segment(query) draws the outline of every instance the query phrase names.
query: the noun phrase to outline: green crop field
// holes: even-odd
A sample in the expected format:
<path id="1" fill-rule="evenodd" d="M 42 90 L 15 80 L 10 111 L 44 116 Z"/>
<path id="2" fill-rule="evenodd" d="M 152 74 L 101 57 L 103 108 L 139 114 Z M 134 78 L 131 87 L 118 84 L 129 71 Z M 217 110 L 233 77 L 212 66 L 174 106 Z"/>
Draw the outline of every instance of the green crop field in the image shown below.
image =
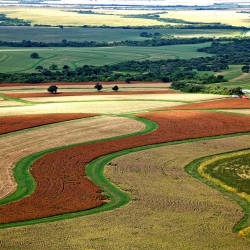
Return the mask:
<path id="1" fill-rule="evenodd" d="M 177 45 L 154 47 L 109 47 L 91 48 L 87 47 L 83 48 L 30 48 L 0 48 L 0 72 L 26 72 L 33 71 L 39 65 L 47 67 L 55 63 L 56 64 L 61 67 L 66 64 L 73 68 L 84 65 L 101 65 L 117 63 L 122 61 L 135 60 L 147 60 L 145 59 L 153 60 L 177 58 L 182 58 L 186 59 L 194 57 L 209 56 L 205 53 L 197 52 L 197 48 L 208 46 L 210 43 L 202 43 L 204 44 Z M 33 59 L 29 57 L 32 52 L 36 52 L 40 54 L 40 59 Z"/>
<path id="2" fill-rule="evenodd" d="M 0 40 L 5 41 L 17 41 L 28 40 L 40 42 L 60 42 L 65 39 L 69 41 L 113 41 L 136 40 L 143 40 L 148 38 L 139 37 L 141 32 L 152 32 L 150 33 L 159 32 L 164 36 L 187 37 L 215 37 L 234 36 L 238 36 L 242 35 L 242 32 L 238 30 L 224 30 L 212 29 L 208 30 L 192 29 L 129 29 L 115 28 L 117 29 L 108 28 L 90 28 L 70 27 L 66 27 L 62 30 L 56 27 L 31 27 L 27 26 L 21 27 L 0 27 Z"/>

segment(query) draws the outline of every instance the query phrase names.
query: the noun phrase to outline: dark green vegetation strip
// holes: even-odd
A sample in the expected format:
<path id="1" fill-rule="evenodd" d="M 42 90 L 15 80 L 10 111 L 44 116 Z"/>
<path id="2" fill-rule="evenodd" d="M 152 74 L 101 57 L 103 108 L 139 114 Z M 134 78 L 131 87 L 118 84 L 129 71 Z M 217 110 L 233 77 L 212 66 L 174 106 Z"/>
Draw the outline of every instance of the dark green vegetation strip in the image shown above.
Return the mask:
<path id="1" fill-rule="evenodd" d="M 88 164 L 86 168 L 86 172 L 91 181 L 102 189 L 110 198 L 110 202 L 102 206 L 87 210 L 43 218 L 20 222 L 0 224 L 0 228 L 6 228 L 41 223 L 73 218 L 111 210 L 112 210 L 128 203 L 132 198 L 126 193 L 120 190 L 112 184 L 104 177 L 103 172 L 105 166 L 108 162 L 117 157 L 131 153 L 153 148 L 164 146 L 198 141 L 203 140 L 209 140 L 250 134 L 250 132 L 245 133 L 239 133 L 227 135 L 208 137 L 172 142 L 143 146 L 124 150 L 109 154 L 96 159 Z M 90 142 L 82 143 L 59 147 L 33 154 L 24 158 L 18 162 L 14 170 L 14 174 L 17 181 L 23 181 L 23 179 L 30 178 L 29 183 L 31 183 L 31 187 L 22 185 L 23 189 L 7 197 L 1 201 L 1 205 L 19 200 L 26 196 L 30 195 L 34 191 L 35 185 L 33 179 L 30 175 L 28 170 L 32 163 L 40 157 L 50 152 L 67 148 L 73 147 L 78 145 L 87 144 L 99 141 L 105 141 L 148 133 L 157 129 L 158 125 L 154 122 L 143 118 L 135 117 L 131 115 L 119 115 L 122 117 L 128 117 L 143 122 L 146 126 L 144 130 L 139 132 L 133 133 L 128 135 L 124 135 L 111 138 L 98 140 Z M 27 164 L 26 172 L 18 171 L 16 169 L 23 166 L 23 164 Z M 18 190 L 20 189 L 20 185 L 18 182 Z"/>
<path id="2" fill-rule="evenodd" d="M 242 150 L 238 150 L 236 151 L 228 152 L 226 153 L 213 155 L 205 157 L 200 158 L 195 160 L 190 163 L 185 167 L 185 171 L 193 177 L 204 183 L 209 186 L 219 191 L 224 195 L 228 197 L 238 203 L 238 204 L 242 209 L 244 213 L 244 215 L 242 219 L 233 227 L 233 232 L 237 232 L 249 226 L 250 226 L 250 204 L 246 199 L 242 198 L 235 193 L 233 193 L 227 190 L 222 187 L 215 184 L 199 174 L 198 169 L 201 163 L 215 157 L 232 153 L 239 152 L 244 151 Z M 234 178 L 233 173 L 232 171 L 230 174 L 231 175 L 230 179 Z M 243 149 L 245 150 L 249 150 L 249 148 L 247 149 Z M 230 183 L 226 183 L 227 185 Z M 219 171 L 218 174 L 220 175 Z"/>

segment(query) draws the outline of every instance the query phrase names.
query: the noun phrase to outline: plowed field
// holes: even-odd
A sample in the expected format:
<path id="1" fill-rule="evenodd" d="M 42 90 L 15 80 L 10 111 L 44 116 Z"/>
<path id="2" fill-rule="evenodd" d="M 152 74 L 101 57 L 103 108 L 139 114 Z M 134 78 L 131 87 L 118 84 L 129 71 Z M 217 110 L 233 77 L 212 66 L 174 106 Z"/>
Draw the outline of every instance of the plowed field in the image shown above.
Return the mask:
<path id="1" fill-rule="evenodd" d="M 94 114 L 84 114 L 73 113 L 71 114 L 45 114 L 37 115 L 13 116 L 1 117 L 0 124 L 0 134 L 2 134 L 20 130 L 33 127 L 60 122 L 89 117 L 92 117 L 96 115 Z"/>
<path id="2" fill-rule="evenodd" d="M 250 117 L 214 113 L 198 111 L 172 111 L 168 112 L 152 113 L 141 114 L 137 116 L 155 121 L 159 124 L 159 128 L 155 131 L 149 134 L 108 141 L 99 142 L 77 146 L 50 153 L 40 158 L 32 164 L 31 172 L 37 183 L 36 191 L 28 197 L 16 202 L 1 206 L 0 211 L 1 216 L 0 223 L 6 223 L 44 217 L 65 213 L 88 209 L 101 205 L 105 198 L 100 194 L 100 190 L 85 177 L 84 168 L 89 162 L 98 157 L 117 151 L 144 145 L 187 139 L 249 131 L 250 129 Z"/>
<path id="3" fill-rule="evenodd" d="M 224 109 L 243 108 L 250 108 L 250 100 L 246 99 L 235 98 L 233 99 L 228 99 L 212 101 L 199 103 L 196 103 L 178 106 L 177 108 L 174 109 L 184 109 L 188 110 L 193 109 Z M 160 110 L 165 110 L 169 108 L 160 108 L 162 109 L 157 109 Z"/>
<path id="4" fill-rule="evenodd" d="M 4 94 L 5 96 L 17 98 L 39 97 L 49 97 L 68 96 L 77 96 L 88 95 L 86 96 L 93 95 L 129 95 L 148 94 L 175 94 L 176 92 L 177 91 L 169 90 L 153 90 L 151 91 L 132 91 L 106 92 L 67 92 L 54 94 L 46 93 L 8 93 Z"/>

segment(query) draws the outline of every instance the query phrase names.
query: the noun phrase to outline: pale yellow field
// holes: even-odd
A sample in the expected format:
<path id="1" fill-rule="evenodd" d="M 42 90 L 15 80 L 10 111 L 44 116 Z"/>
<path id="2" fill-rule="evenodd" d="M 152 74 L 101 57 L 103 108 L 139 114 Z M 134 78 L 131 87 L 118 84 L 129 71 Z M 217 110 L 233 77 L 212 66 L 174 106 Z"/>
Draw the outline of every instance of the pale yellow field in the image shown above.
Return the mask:
<path id="1" fill-rule="evenodd" d="M 21 115 L 27 114 L 62 113 L 99 113 L 116 114 L 132 112 L 137 112 L 146 110 L 151 109 L 163 107 L 171 107 L 185 104 L 181 102 L 173 102 L 151 101 L 106 101 L 108 102 L 102 101 L 97 102 L 74 102 L 61 103 L 39 104 L 30 106 L 18 107 L 4 107 L 0 109 L 0 116 Z"/>
<path id="2" fill-rule="evenodd" d="M 236 26 L 241 26 L 250 27 L 250 14 L 244 13 L 239 13 L 238 14 L 236 10 L 187 10 L 183 11 L 170 11 L 166 14 L 159 15 L 163 18 L 172 18 L 181 19 L 186 21 L 199 22 L 204 22 L 208 23 L 219 22 L 223 24 L 226 24 Z"/>
<path id="3" fill-rule="evenodd" d="M 217 110 L 220 111 L 225 112 L 236 113 L 241 114 L 250 115 L 250 109 L 229 109 L 225 110 Z"/>
<path id="4" fill-rule="evenodd" d="M 225 95 L 205 94 L 186 94 L 179 93 L 181 94 L 146 94 L 124 95 L 108 95 L 76 96 L 65 96 L 39 97 L 23 98 L 21 99 L 33 102 L 63 102 L 68 101 L 66 102 L 75 101 L 94 101 L 99 100 L 97 101 L 108 100 L 159 100 L 180 101 L 193 101 L 193 102 L 197 101 L 201 101 L 217 99 L 223 98 L 227 97 Z"/>
<path id="5" fill-rule="evenodd" d="M 7 106 L 23 106 L 24 104 L 20 102 L 12 101 L 4 100 L 0 100 L 0 107 Z M 1 114 L 1 110 L 0 112 Z"/>
<path id="6" fill-rule="evenodd" d="M 90 118 L 66 122 L 46 126 L 38 127 L 35 129 L 22 131 L 21 133 L 15 133 L 0 137 L 0 143 L 5 146 L 0 148 L 0 199 L 13 192 L 16 188 L 16 183 L 13 176 L 12 169 L 17 161 L 26 156 L 36 152 L 55 147 L 105 138 L 122 135 L 135 132 L 142 130 L 145 126 L 144 124 L 129 118 L 117 117 L 93 117 L 95 118 Z M 54 137 L 51 137 L 52 133 Z"/>
<path id="7" fill-rule="evenodd" d="M 185 249 L 196 249 L 233 250 L 248 249 L 249 243 L 232 232 L 232 227 L 243 215 L 238 205 L 215 190 L 186 174 L 184 170 L 184 166 L 198 157 L 250 147 L 250 135 L 246 136 L 235 137 L 168 146 L 134 153 L 115 159 L 106 168 L 105 175 L 114 183 L 132 195 L 133 199 L 128 205 L 115 210 L 83 217 L 55 222 L 4 229 L 0 230 L 1 249 L 18 249 L 21 245 L 22 250 L 35 249 L 104 249 Z"/>
<path id="8" fill-rule="evenodd" d="M 133 18 L 124 18 L 121 16 L 116 15 L 84 14 L 79 14 L 75 12 L 70 12 L 59 9 L 45 8 L 0 8 L 0 12 L 6 14 L 7 17 L 23 19 L 24 20 L 28 20 L 32 22 L 32 24 L 55 25 L 76 26 L 88 25 L 93 26 L 100 26 L 104 25 L 111 26 L 144 26 L 163 25 L 166 23 L 153 20 Z"/>

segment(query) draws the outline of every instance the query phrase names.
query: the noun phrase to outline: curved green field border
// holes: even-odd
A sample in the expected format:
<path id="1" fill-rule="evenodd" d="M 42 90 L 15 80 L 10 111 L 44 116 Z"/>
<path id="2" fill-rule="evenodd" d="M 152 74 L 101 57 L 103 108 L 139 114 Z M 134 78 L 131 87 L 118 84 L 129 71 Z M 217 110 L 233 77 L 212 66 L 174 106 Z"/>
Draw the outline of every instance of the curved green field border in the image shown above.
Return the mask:
<path id="1" fill-rule="evenodd" d="M 250 135 L 249 131 L 244 133 L 239 133 L 219 136 L 207 137 L 164 143 L 143 146 L 120 151 L 109 154 L 96 159 L 89 163 L 86 168 L 86 173 L 93 183 L 100 187 L 109 197 L 111 201 L 104 205 L 92 209 L 71 213 L 64 214 L 43 218 L 19 222 L 0 224 L 0 229 L 5 228 L 35 224 L 40 223 L 51 222 L 59 220 L 74 218 L 81 216 L 89 215 L 114 209 L 127 204 L 131 199 L 130 195 L 122 191 L 109 182 L 103 175 L 103 171 L 106 164 L 113 159 L 120 156 L 135 152 L 158 147 L 193 142 L 203 140 L 209 140 L 230 137 L 245 135 Z M 0 204 L 5 204 L 19 200 L 31 194 L 35 188 L 35 181 L 29 172 L 29 168 L 32 163 L 40 157 L 48 153 L 65 148 L 69 148 L 78 145 L 87 144 L 98 141 L 104 141 L 147 133 L 151 132 L 157 129 L 158 125 L 152 121 L 143 118 L 135 117 L 131 115 L 120 115 L 123 117 L 129 117 L 145 123 L 146 125 L 145 130 L 127 135 L 126 135 L 105 139 L 98 140 L 90 142 L 75 144 L 56 148 L 33 154 L 24 158 L 18 162 L 14 170 L 14 174 L 17 182 L 18 182 L 18 187 L 17 191 L 4 199 L 0 201 Z M 27 187 L 26 184 L 30 184 Z"/>
<path id="2" fill-rule="evenodd" d="M 244 214 L 243 218 L 239 219 L 241 220 L 235 224 L 233 228 L 233 232 L 238 232 L 243 229 L 250 226 L 248 221 L 250 217 L 250 203 L 245 199 L 241 197 L 235 193 L 229 191 L 222 187 L 217 185 L 213 182 L 210 181 L 201 175 L 198 171 L 198 169 L 201 163 L 208 160 L 218 156 L 226 155 L 238 152 L 242 152 L 250 149 L 250 148 L 246 148 L 240 150 L 227 152 L 220 154 L 216 154 L 205 157 L 199 158 L 195 160 L 188 164 L 185 168 L 185 170 L 188 174 L 214 189 L 218 190 L 220 192 L 225 196 L 229 197 L 230 199 L 235 201 L 242 209 L 244 213 Z"/>

